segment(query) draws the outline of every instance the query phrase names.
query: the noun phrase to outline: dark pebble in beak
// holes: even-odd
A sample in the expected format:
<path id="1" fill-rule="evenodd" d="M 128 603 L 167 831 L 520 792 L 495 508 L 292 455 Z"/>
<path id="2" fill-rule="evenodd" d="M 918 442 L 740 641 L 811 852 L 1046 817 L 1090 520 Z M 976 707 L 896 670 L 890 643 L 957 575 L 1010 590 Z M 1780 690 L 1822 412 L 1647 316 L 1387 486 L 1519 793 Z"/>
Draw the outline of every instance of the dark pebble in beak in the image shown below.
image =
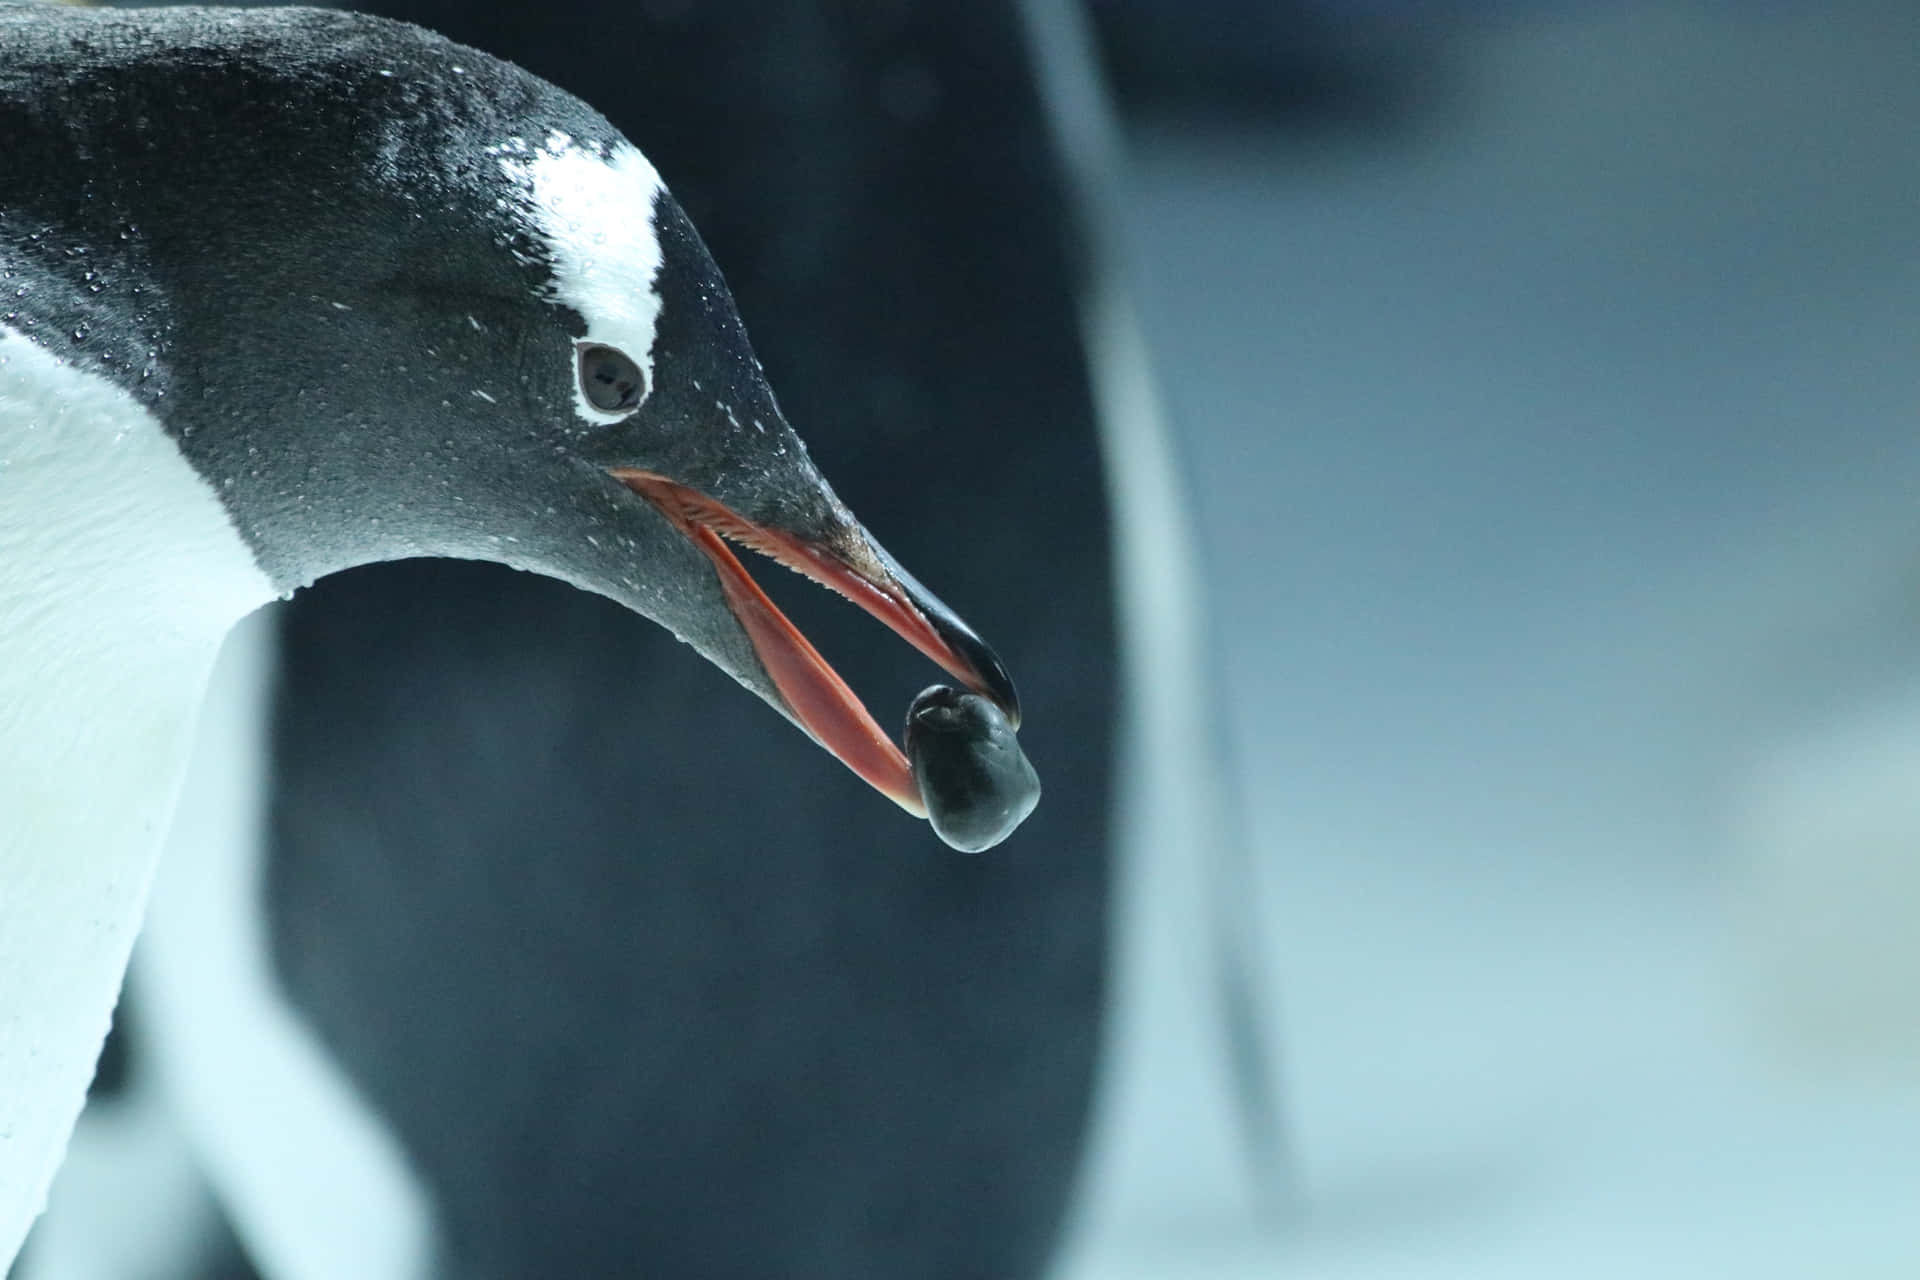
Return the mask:
<path id="1" fill-rule="evenodd" d="M 972 692 L 936 685 L 923 690 L 910 705 L 905 725 L 905 750 L 935 833 L 951 847 L 964 852 L 980 852 L 1001 843 L 1034 809 L 1041 793 L 1037 773 L 1023 752 L 1011 721 L 992 700 Z"/>

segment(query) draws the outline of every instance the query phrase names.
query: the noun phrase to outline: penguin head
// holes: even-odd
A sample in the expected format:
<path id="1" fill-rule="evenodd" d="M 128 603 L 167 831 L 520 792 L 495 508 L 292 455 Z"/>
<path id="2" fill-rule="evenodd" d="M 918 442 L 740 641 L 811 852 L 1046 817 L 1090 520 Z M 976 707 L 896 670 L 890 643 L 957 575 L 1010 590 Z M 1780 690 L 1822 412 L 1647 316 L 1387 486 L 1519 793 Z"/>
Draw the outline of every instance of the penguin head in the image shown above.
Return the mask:
<path id="1" fill-rule="evenodd" d="M 237 13 L 186 9 L 88 19 L 89 44 L 64 46 L 52 128 L 17 127 L 14 159 L 53 172 L 77 137 L 92 157 L 85 186 L 0 181 L 0 209 L 59 228 L 54 241 L 92 244 L 86 317 L 48 315 L 53 324 L 86 323 L 92 348 L 130 380 L 215 491 L 270 579 L 284 592 L 351 565 L 415 556 L 491 559 L 611 597 L 669 628 L 906 808 L 921 809 L 904 755 L 740 565 L 732 545 L 767 555 L 852 599 L 1017 721 L 1017 698 L 1003 666 L 963 622 L 889 558 L 835 495 L 782 415 L 717 266 L 641 151 L 585 104 L 520 69 L 407 25 L 314 9 Z M 71 277 L 71 264 L 49 255 L 45 269 Z"/>

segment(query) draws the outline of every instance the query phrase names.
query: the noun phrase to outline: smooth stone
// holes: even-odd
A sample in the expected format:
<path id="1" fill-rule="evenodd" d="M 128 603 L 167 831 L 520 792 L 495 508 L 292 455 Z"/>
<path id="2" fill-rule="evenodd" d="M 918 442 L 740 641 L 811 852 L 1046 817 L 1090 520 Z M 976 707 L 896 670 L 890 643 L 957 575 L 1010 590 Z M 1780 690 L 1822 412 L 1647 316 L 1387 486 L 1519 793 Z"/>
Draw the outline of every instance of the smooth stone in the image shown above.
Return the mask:
<path id="1" fill-rule="evenodd" d="M 912 701 L 906 719 L 905 748 L 935 831 L 947 845 L 964 852 L 980 852 L 999 844 L 1033 812 L 1042 790 L 1036 771 L 1022 751 L 1014 728 L 993 701 L 971 692 L 937 684 L 924 690 Z"/>

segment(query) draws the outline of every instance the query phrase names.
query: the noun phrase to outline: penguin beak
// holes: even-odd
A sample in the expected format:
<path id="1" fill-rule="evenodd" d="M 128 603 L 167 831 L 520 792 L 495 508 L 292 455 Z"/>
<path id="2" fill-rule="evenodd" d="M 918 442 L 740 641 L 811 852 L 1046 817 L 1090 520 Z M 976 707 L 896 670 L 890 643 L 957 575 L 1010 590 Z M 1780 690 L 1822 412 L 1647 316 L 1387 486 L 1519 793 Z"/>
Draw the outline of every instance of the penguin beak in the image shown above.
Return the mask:
<path id="1" fill-rule="evenodd" d="M 927 812 L 904 753 L 881 728 L 844 681 L 747 573 L 728 543 L 747 547 L 847 598 L 883 623 L 965 685 L 996 703 L 1017 729 L 1021 719 L 1017 692 L 1002 662 L 970 627 L 888 556 L 856 522 L 836 531 L 831 540 L 819 541 L 750 521 L 706 494 L 651 473 L 632 469 L 613 469 L 611 474 L 657 509 L 712 562 L 728 605 L 793 718 L 810 736 L 867 782 L 918 818 Z"/>

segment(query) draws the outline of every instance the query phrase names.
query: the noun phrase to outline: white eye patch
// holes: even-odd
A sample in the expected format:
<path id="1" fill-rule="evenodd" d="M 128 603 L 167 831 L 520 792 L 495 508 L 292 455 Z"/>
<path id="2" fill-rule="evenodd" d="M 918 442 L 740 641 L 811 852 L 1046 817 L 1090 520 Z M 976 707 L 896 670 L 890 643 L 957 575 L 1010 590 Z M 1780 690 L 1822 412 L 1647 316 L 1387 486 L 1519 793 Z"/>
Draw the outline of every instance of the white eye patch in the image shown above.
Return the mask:
<path id="1" fill-rule="evenodd" d="M 661 302 L 656 281 L 663 256 L 653 218 L 662 183 L 650 162 L 635 148 L 623 141 L 604 153 L 555 130 L 537 147 L 513 138 L 490 149 L 513 184 L 519 208 L 547 248 L 552 272 L 551 299 L 577 312 L 588 325 L 580 346 L 611 347 L 635 363 L 642 378 L 638 401 L 616 411 L 595 405 L 574 376 L 575 409 L 579 417 L 594 426 L 618 422 L 632 412 L 654 386 L 653 347 Z"/>

